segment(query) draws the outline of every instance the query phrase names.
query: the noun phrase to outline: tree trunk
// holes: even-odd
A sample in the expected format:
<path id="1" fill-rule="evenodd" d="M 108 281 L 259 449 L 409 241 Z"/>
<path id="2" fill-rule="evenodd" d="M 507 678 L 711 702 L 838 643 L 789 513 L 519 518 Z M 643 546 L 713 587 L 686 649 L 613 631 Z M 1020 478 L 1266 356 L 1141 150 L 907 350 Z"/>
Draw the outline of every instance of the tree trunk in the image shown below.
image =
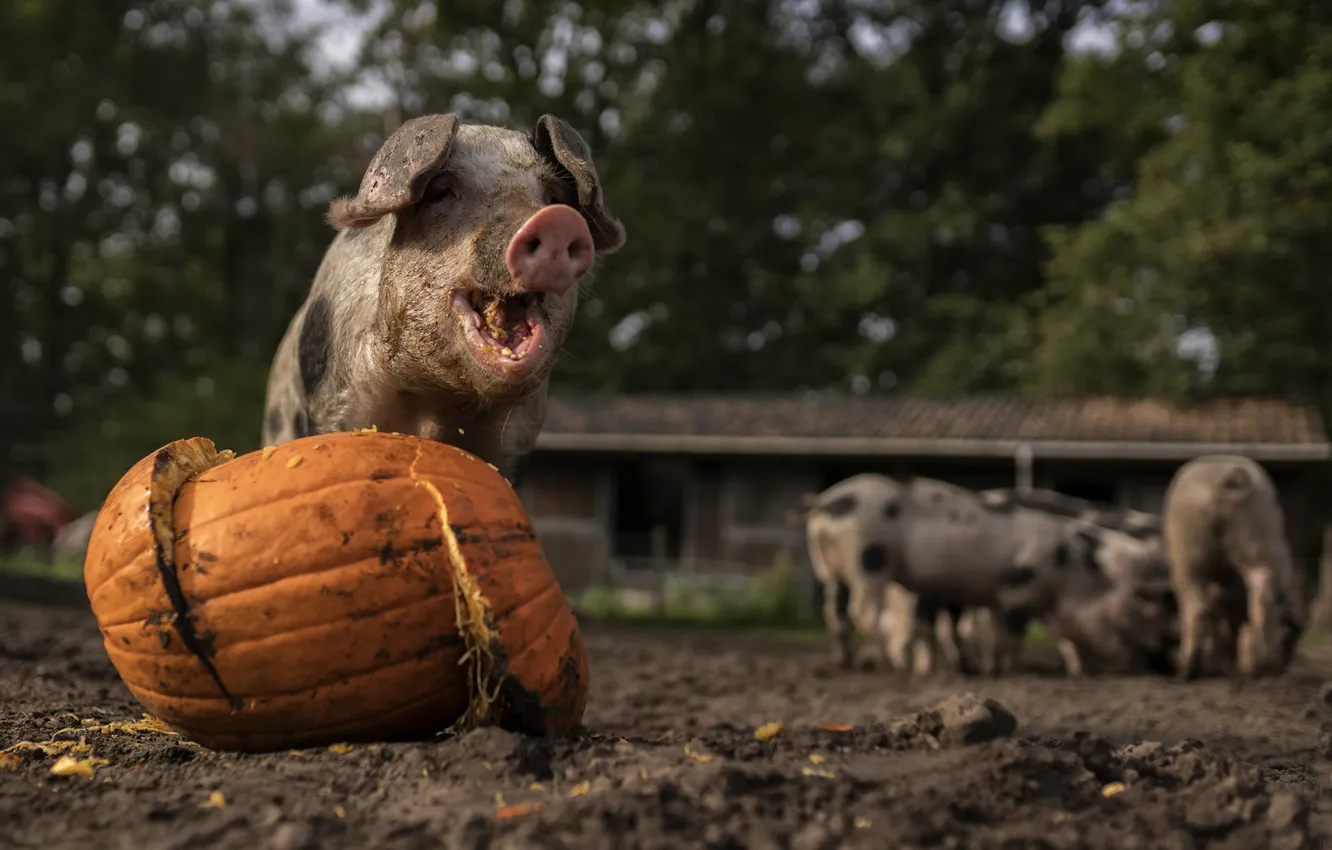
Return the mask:
<path id="1" fill-rule="evenodd" d="M 1332 523 L 1324 524 L 1322 549 L 1320 561 L 1317 596 L 1312 605 L 1309 627 L 1323 630 L 1332 627 Z"/>

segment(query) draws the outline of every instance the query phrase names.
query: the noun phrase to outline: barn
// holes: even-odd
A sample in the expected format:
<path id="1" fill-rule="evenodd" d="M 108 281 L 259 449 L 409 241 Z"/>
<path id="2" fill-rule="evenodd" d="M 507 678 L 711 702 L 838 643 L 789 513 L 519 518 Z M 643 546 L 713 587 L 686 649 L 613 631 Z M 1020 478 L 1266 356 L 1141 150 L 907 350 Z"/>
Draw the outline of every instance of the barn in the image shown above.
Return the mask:
<path id="1" fill-rule="evenodd" d="M 1274 398 L 1231 398 L 1174 406 L 1155 401 L 1104 397 L 1047 400 L 1005 396 L 917 397 L 810 396 L 715 396 L 705 395 L 555 396 L 550 399 L 546 425 L 516 487 L 563 584 L 571 594 L 618 574 L 681 572 L 693 574 L 744 575 L 767 569 L 781 556 L 807 565 L 802 529 L 789 520 L 803 493 L 820 490 L 851 474 L 866 471 L 935 477 L 973 488 L 1033 486 L 1140 510 L 1159 511 L 1167 483 L 1181 463 L 1209 452 L 1246 455 L 1265 465 L 1280 489 L 1293 545 L 1301 558 L 1316 559 L 1318 545 L 1308 508 L 1312 476 L 1332 454 L 1324 424 L 1317 410 Z"/>

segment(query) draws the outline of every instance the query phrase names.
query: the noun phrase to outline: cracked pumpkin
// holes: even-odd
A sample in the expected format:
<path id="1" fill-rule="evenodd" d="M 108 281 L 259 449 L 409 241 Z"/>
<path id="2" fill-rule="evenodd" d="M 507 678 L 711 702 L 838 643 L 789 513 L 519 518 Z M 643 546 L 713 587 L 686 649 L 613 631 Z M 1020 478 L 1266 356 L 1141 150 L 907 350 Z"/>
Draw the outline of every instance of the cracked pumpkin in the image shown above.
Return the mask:
<path id="1" fill-rule="evenodd" d="M 116 484 L 99 512 L 85 559 L 85 585 L 109 658 L 132 693 L 149 712 L 207 748 L 264 751 L 337 742 L 416 738 L 442 730 L 491 725 L 537 734 L 569 734 L 579 725 L 586 704 L 588 668 L 578 624 L 514 491 L 492 466 L 453 446 L 397 434 L 360 431 L 313 436 L 236 457 L 201 437 L 173 442 L 140 461 Z"/>

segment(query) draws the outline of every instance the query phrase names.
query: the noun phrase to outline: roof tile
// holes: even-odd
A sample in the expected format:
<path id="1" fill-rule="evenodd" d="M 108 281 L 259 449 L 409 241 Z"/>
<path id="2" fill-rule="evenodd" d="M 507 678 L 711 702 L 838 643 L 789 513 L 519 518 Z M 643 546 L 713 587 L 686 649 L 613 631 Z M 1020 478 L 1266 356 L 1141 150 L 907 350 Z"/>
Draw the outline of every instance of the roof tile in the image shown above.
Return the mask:
<path id="1" fill-rule="evenodd" d="M 904 438 L 1134 442 L 1200 442 L 1302 445 L 1327 443 L 1323 422 L 1316 410 L 1278 399 L 1250 397 L 1212 400 L 1181 407 L 1151 400 L 1098 397 L 1075 399 L 1038 399 L 998 396 L 971 396 L 944 398 L 911 397 L 652 395 L 609 396 L 557 396 L 550 398 L 545 433 L 662 435 Z"/>

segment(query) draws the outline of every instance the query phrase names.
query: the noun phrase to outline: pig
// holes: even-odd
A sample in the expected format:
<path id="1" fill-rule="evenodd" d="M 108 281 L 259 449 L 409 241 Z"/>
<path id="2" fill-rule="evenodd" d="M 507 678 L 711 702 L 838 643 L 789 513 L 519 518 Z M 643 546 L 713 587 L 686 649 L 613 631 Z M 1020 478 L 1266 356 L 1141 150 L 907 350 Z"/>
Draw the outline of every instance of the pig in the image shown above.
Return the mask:
<path id="1" fill-rule="evenodd" d="M 872 474 L 855 476 L 829 488 L 812 501 L 818 506 L 807 527 L 812 563 L 827 589 L 836 590 L 829 577 L 837 573 L 848 588 L 841 612 L 857 610 L 854 600 L 865 597 L 862 631 L 872 629 L 881 652 L 897 670 L 908 669 L 917 640 L 932 637 L 950 666 L 963 670 L 964 658 L 957 630 L 965 608 L 987 613 L 993 622 L 994 639 L 985 666 L 992 675 L 1004 672 L 1015 663 L 1029 619 L 1059 617 L 1068 622 L 1095 622 L 1112 630 L 1095 636 L 1103 646 L 1120 639 L 1131 643 L 1141 626 L 1139 612 L 1152 608 L 1134 595 L 1150 564 L 1159 562 L 1160 548 L 1094 524 L 1000 500 L 985 500 L 972 490 L 932 479 L 916 478 L 904 483 Z M 840 635 L 835 604 L 825 598 L 825 617 L 833 634 Z M 895 603 L 877 601 L 896 584 L 907 593 Z M 1088 644 L 1087 628 L 1077 631 L 1072 641 Z"/>
<path id="2" fill-rule="evenodd" d="M 849 668 L 858 657 L 862 665 L 879 664 L 904 672 L 914 667 L 925 669 L 931 665 L 932 657 L 907 658 L 907 647 L 894 645 L 890 639 L 901 630 L 903 617 L 918 618 L 931 624 L 960 616 L 961 609 L 918 598 L 891 578 L 896 545 L 887 505 L 900 500 L 901 486 L 889 477 L 866 472 L 843 480 L 819 494 L 805 494 L 802 513 L 811 565 L 822 591 L 824 622 L 833 640 L 833 663 Z M 867 653 L 854 656 L 852 627 L 868 640 Z M 943 652 L 955 663 L 957 657 L 943 636 Z"/>
<path id="3" fill-rule="evenodd" d="M 998 607 L 1005 622 L 1020 633 L 1031 618 L 1045 622 L 1068 675 L 1079 678 L 1088 672 L 1088 658 L 1099 671 L 1131 672 L 1144 668 L 1156 673 L 1168 672 L 1175 631 L 1175 606 L 1163 553 L 1158 541 L 1138 539 L 1116 529 L 1102 527 L 1082 518 L 1063 518 L 1059 536 L 1073 568 L 1058 572 L 1045 571 L 1030 585 L 1001 590 Z M 1016 656 L 1007 663 L 1010 669 L 1016 665 Z"/>
<path id="4" fill-rule="evenodd" d="M 1177 674 L 1187 680 L 1218 670 L 1217 643 L 1234 643 L 1225 650 L 1234 660 L 1234 670 L 1247 677 L 1283 672 L 1291 661 L 1303 626 L 1300 608 L 1292 597 L 1295 569 L 1276 488 L 1266 470 L 1248 457 L 1206 454 L 1180 466 L 1166 490 L 1164 510 L 1164 536 L 1180 618 L 1180 646 Z"/>
<path id="5" fill-rule="evenodd" d="M 1049 596 L 1029 591 L 1023 599 L 1034 603 L 1026 607 L 1005 603 L 1006 597 L 1023 588 L 1053 586 L 1065 576 L 1073 558 L 1063 532 L 1064 518 L 1017 506 L 987 504 L 975 491 L 935 479 L 915 478 L 907 484 L 895 518 L 901 526 L 903 561 L 895 578 L 913 593 L 963 609 L 970 608 L 986 611 L 992 623 L 993 640 L 983 668 L 993 676 L 1007 672 L 1018 656 L 1028 620 L 1045 612 L 1033 604 L 1049 605 Z M 939 641 L 941 648 L 947 646 L 950 664 L 962 657 L 956 631 L 958 615 Z M 901 657 L 916 638 L 914 626 L 921 618 L 907 621 L 897 636 L 893 654 Z"/>
<path id="6" fill-rule="evenodd" d="M 265 446 L 319 433 L 373 427 L 453 444 L 498 467 L 511 480 L 521 459 L 531 451 L 545 419 L 549 377 L 574 322 L 582 283 L 599 256 L 616 252 L 626 240 L 624 225 L 608 211 L 590 150 L 576 130 L 555 115 L 541 115 L 531 132 L 463 122 L 454 114 L 414 116 L 396 129 L 372 157 L 355 195 L 332 200 L 327 219 L 336 230 L 306 298 L 289 323 L 270 367 L 262 434 Z"/>
<path id="7" fill-rule="evenodd" d="M 887 661 L 885 638 L 894 610 L 900 611 L 905 600 L 892 591 L 889 568 L 896 542 L 891 537 L 895 529 L 885 512 L 885 505 L 898 498 L 900 488 L 892 479 L 871 472 L 849 477 L 818 494 L 806 494 L 803 504 L 807 546 L 811 565 L 822 591 L 822 612 L 826 627 L 833 640 L 832 662 L 844 668 L 853 665 L 853 625 L 870 643 L 879 661 Z"/>

